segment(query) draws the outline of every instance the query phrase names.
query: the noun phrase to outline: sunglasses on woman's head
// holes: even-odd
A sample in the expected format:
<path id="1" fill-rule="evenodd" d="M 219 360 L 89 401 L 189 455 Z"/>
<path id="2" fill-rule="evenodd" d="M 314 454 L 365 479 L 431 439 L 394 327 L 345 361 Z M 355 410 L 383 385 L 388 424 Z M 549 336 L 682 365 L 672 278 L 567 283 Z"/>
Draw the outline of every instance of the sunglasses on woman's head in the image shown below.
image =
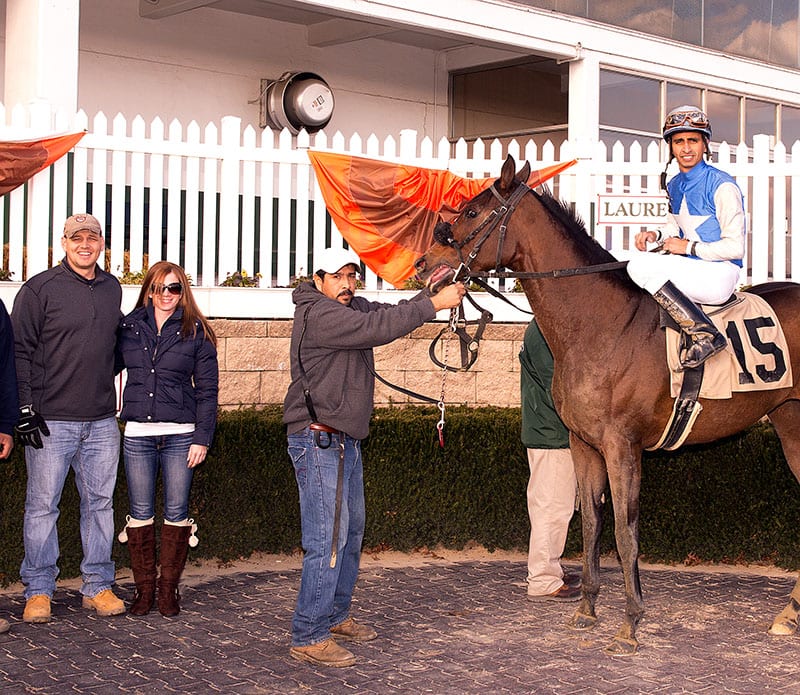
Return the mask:
<path id="1" fill-rule="evenodd" d="M 151 294 L 163 294 L 165 291 L 172 295 L 180 295 L 182 292 L 182 284 L 178 282 L 174 282 L 167 284 L 154 284 L 151 288 Z"/>

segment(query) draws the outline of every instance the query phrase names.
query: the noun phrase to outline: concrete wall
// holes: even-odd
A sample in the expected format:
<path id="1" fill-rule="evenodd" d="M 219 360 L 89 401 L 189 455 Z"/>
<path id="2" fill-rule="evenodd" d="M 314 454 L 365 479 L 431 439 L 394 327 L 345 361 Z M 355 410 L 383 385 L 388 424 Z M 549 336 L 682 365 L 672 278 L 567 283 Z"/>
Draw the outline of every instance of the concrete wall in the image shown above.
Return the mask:
<path id="1" fill-rule="evenodd" d="M 211 322 L 219 340 L 220 384 L 220 405 L 224 408 L 282 403 L 290 378 L 289 352 L 292 320 L 242 320 L 218 319 Z M 526 324 L 489 324 L 480 345 L 478 360 L 468 372 L 446 373 L 444 402 L 449 405 L 492 406 L 519 406 L 519 368 L 518 355 Z M 444 325 L 440 323 L 430 323 L 421 327 L 406 337 L 375 350 L 376 370 L 382 377 L 396 384 L 434 398 L 440 398 L 442 387 L 442 370 L 431 361 L 427 351 L 431 342 Z M 420 403 L 377 382 L 375 405 Z M 448 364 L 457 364 L 459 359 L 458 341 L 453 340 L 448 347 Z"/>

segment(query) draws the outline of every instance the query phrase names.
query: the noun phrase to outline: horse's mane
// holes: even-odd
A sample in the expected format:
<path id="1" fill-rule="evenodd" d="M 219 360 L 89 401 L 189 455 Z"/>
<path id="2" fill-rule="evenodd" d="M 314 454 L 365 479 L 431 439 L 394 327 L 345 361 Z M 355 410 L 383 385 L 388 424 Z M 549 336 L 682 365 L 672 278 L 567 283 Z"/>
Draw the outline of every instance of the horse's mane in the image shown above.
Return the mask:
<path id="1" fill-rule="evenodd" d="M 589 235 L 584 222 L 574 210 L 571 204 L 565 201 L 555 198 L 548 187 L 543 186 L 538 190 L 531 190 L 534 195 L 548 212 L 570 232 L 570 237 L 582 251 L 590 263 L 602 263 L 617 260 L 605 248 Z"/>

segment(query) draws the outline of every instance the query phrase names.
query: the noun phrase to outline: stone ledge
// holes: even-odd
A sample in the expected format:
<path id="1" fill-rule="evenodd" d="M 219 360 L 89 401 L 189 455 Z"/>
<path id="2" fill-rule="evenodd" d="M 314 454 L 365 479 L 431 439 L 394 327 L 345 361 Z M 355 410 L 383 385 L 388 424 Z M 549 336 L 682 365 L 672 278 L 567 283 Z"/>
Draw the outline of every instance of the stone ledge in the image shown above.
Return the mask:
<path id="1" fill-rule="evenodd" d="M 290 340 L 292 320 L 217 319 L 211 323 L 219 339 L 218 351 L 220 364 L 220 406 L 227 409 L 239 407 L 260 406 L 282 403 L 290 380 Z M 465 372 L 448 372 L 445 377 L 445 403 L 458 405 L 515 407 L 519 405 L 519 365 L 517 356 L 526 326 L 518 324 L 489 324 L 480 345 L 478 359 L 471 369 Z M 431 361 L 428 354 L 430 342 L 446 324 L 432 322 L 389 344 L 375 349 L 376 369 L 381 376 L 399 386 L 438 399 L 441 393 L 442 370 Z M 375 405 L 421 403 L 376 381 Z M 448 363 L 456 367 L 460 359 L 460 347 L 457 340 L 448 339 Z"/>

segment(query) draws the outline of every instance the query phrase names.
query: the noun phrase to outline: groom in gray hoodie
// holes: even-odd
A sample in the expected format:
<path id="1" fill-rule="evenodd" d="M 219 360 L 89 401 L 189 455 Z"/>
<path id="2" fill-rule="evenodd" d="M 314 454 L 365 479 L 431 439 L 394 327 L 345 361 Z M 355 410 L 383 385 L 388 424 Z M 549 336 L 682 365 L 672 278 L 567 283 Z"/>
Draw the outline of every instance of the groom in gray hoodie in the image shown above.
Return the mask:
<path id="1" fill-rule="evenodd" d="M 287 427 L 288 449 L 295 471 L 300 500 L 302 543 L 305 552 L 300 587 L 292 625 L 291 657 L 319 665 L 342 667 L 355 664 L 355 656 L 337 641 L 365 642 L 378 636 L 371 627 L 356 622 L 350 615 L 350 605 L 359 567 L 365 519 L 361 441 L 368 433 L 374 394 L 374 347 L 392 342 L 434 318 L 438 310 L 457 307 L 466 291 L 462 283 L 450 284 L 432 296 L 425 290 L 411 299 L 392 304 L 373 302 L 354 296 L 361 262 L 351 250 L 329 247 L 318 258 L 312 282 L 301 283 L 292 294 L 296 306 L 291 343 L 291 382 L 285 399 L 283 420 Z"/>

